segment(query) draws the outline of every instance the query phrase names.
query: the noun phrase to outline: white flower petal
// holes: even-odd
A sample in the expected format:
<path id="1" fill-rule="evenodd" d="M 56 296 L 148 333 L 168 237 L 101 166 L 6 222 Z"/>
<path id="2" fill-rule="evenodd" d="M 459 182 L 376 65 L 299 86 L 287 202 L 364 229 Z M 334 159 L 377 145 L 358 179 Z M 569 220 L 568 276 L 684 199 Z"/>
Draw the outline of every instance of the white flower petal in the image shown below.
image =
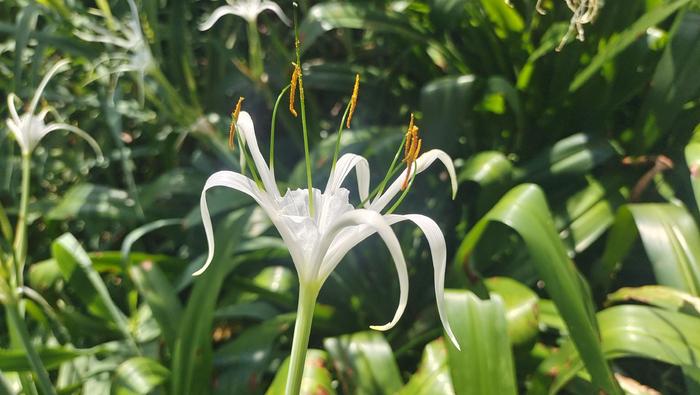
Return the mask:
<path id="1" fill-rule="evenodd" d="M 63 59 L 57 62 L 48 72 L 44 77 L 40 83 L 31 101 L 27 111 L 28 114 L 34 114 L 36 108 L 46 86 L 50 80 L 59 70 L 61 68 L 69 63 L 68 60 Z"/>
<path id="2" fill-rule="evenodd" d="M 241 16 L 237 11 L 237 10 L 230 6 L 226 5 L 227 6 L 222 6 L 213 11 L 211 15 L 199 26 L 199 31 L 204 31 L 208 30 L 222 17 L 226 15 L 232 15 L 230 14 Z"/>
<path id="3" fill-rule="evenodd" d="M 75 134 L 84 139 L 89 144 L 96 154 L 98 162 L 103 162 L 104 158 L 101 150 L 97 142 L 87 132 L 73 125 L 62 123 L 51 123 L 41 130 L 39 135 L 35 141 L 30 141 L 31 150 L 33 150 L 38 143 L 43 137 L 52 132 L 58 130 L 64 130 Z"/>
<path id="4" fill-rule="evenodd" d="M 261 153 L 257 143 L 253 121 L 248 113 L 244 111 L 241 111 L 238 117 L 237 123 L 238 129 L 244 137 L 245 143 L 249 150 L 259 175 L 268 193 L 272 195 L 276 200 L 281 198 L 278 188 L 277 187 L 274 175 L 270 169 Z"/>
<path id="5" fill-rule="evenodd" d="M 208 267 L 213 259 L 215 246 L 213 228 L 208 208 L 206 197 L 206 192 L 210 189 L 217 186 L 222 186 L 237 190 L 251 196 L 260 206 L 264 205 L 254 181 L 238 173 L 227 171 L 220 171 L 213 174 L 207 179 L 200 196 L 200 210 L 208 246 L 208 255 L 203 267 L 192 274 L 196 276 L 202 274 Z"/>
<path id="6" fill-rule="evenodd" d="M 408 214 L 406 215 L 386 215 L 385 218 L 391 225 L 406 220 L 413 221 L 422 231 L 428 241 L 434 266 L 434 280 L 436 300 L 439 316 L 446 333 L 457 349 L 461 349 L 452 331 L 445 311 L 444 292 L 444 281 L 446 266 L 446 245 L 443 233 L 435 221 L 426 216 L 417 214 Z"/>
<path id="7" fill-rule="evenodd" d="M 7 98 L 8 107 L 10 112 L 11 117 L 15 124 L 18 126 L 21 124 L 21 120 L 16 109 L 15 104 L 15 99 L 22 101 L 14 93 L 10 93 Z"/>
<path id="8" fill-rule="evenodd" d="M 416 166 L 415 173 L 417 174 L 423 171 L 431 165 L 436 159 L 442 162 L 449 174 L 453 193 L 452 194 L 453 200 L 456 195 L 457 189 L 457 180 L 454 167 L 452 160 L 448 154 L 441 150 L 433 149 L 422 154 L 416 161 Z M 406 176 L 406 170 L 404 170 L 382 195 L 377 197 L 369 206 L 368 208 L 377 212 L 381 212 L 401 190 L 401 187 Z"/>
<path id="9" fill-rule="evenodd" d="M 279 6 L 279 5 L 274 2 L 270 1 L 263 1 L 260 6 L 259 11 L 260 12 L 267 10 L 273 11 L 277 15 L 280 20 L 288 26 L 291 26 L 291 21 L 287 17 Z"/>
<path id="10" fill-rule="evenodd" d="M 23 154 L 24 153 L 28 153 L 29 149 L 25 137 L 20 128 L 12 119 L 6 119 L 6 123 L 8 127 L 13 134 Z"/>
<path id="11" fill-rule="evenodd" d="M 337 160 L 335 169 L 330 175 L 325 189 L 324 194 L 333 194 L 339 189 L 346 178 L 354 168 L 356 172 L 359 193 L 361 201 L 365 200 L 369 192 L 369 183 L 370 173 L 368 161 L 362 156 L 354 154 L 345 154 Z"/>
<path id="12" fill-rule="evenodd" d="M 333 249 L 340 258 L 334 261 L 328 261 L 324 257 L 318 271 L 318 279 L 322 283 L 335 268 L 342 257 L 353 247 L 368 236 L 376 232 L 382 237 L 391 255 L 397 270 L 399 281 L 400 291 L 399 302 L 393 319 L 385 325 L 373 325 L 369 328 L 385 331 L 392 328 L 398 322 L 406 307 L 408 295 L 408 274 L 406 264 L 399 241 L 391 228 L 384 218 L 376 212 L 364 209 L 356 209 L 342 215 L 320 242 L 318 251 L 322 254 Z M 346 229 L 354 225 L 363 225 L 358 229 Z M 360 238 L 351 236 L 359 234 L 365 236 Z M 337 236 L 341 236 L 339 240 L 335 240 Z M 350 233 L 349 237 L 340 233 L 346 234 Z M 365 231 L 369 234 L 364 235 Z"/>
<path id="13" fill-rule="evenodd" d="M 220 171 L 211 175 L 207 180 L 203 188 L 200 199 L 200 209 L 208 246 L 208 255 L 203 267 L 196 271 L 193 275 L 199 275 L 207 269 L 213 259 L 215 244 L 212 224 L 206 199 L 206 192 L 213 187 L 221 186 L 237 190 L 246 194 L 254 199 L 258 204 L 268 215 L 280 234 L 288 248 L 298 272 L 302 261 L 303 263 L 303 251 L 299 245 L 294 242 L 294 238 L 290 231 L 281 220 L 274 202 L 269 199 L 268 195 L 258 189 L 254 181 L 238 173 L 230 171 Z"/>

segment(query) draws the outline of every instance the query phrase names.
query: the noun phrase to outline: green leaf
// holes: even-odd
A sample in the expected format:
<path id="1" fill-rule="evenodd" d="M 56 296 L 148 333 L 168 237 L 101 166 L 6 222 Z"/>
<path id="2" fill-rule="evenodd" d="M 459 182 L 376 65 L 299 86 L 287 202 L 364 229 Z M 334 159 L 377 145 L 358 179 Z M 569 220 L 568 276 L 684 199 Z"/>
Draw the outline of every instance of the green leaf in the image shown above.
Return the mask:
<path id="1" fill-rule="evenodd" d="M 537 182 L 556 177 L 582 175 L 616 155 L 616 149 L 608 140 L 582 133 L 578 133 L 558 141 L 551 147 L 544 150 L 534 158 L 525 163 L 523 167 L 518 169 L 516 179 Z"/>
<path id="2" fill-rule="evenodd" d="M 658 307 L 667 310 L 679 312 L 700 317 L 700 298 L 672 288 L 656 285 L 650 285 L 639 287 L 629 287 L 621 288 L 607 296 L 606 304 L 609 305 L 632 301 L 646 304 Z"/>
<path id="3" fill-rule="evenodd" d="M 308 49 L 323 34 L 328 31 L 339 28 L 352 29 L 364 29 L 382 32 L 396 33 L 416 41 L 424 42 L 426 37 L 417 30 L 400 14 L 384 10 L 374 10 L 367 4 L 358 4 L 334 2 L 315 4 L 309 11 L 299 29 L 300 36 L 304 38 L 302 50 Z"/>
<path id="4" fill-rule="evenodd" d="M 641 135 L 636 138 L 637 146 L 648 149 L 673 126 L 674 121 L 683 110 L 685 103 L 691 100 L 696 100 L 700 89 L 700 81 L 697 77 L 697 71 L 700 67 L 700 13 L 688 11 L 678 15 L 677 21 L 672 29 L 673 33 L 669 42 L 657 66 L 652 79 L 649 83 L 650 90 L 639 113 L 638 128 Z M 683 0 L 678 0 L 662 7 L 669 7 L 687 3 Z"/>
<path id="5" fill-rule="evenodd" d="M 660 23 L 690 1 L 688 0 L 677 0 L 672 2 L 666 3 L 654 8 L 645 14 L 618 35 L 612 37 L 608 43 L 597 53 L 584 69 L 575 76 L 569 88 L 570 93 L 577 90 L 601 68 L 609 61 L 619 54 L 641 36 L 642 36 L 647 29 Z"/>
<path id="6" fill-rule="evenodd" d="M 594 383 L 600 388 L 612 394 L 618 394 L 620 390 L 607 363 L 603 357 L 598 338 L 597 326 L 589 289 L 574 266 L 555 230 L 552 217 L 541 189 L 535 185 L 523 184 L 512 189 L 474 226 L 460 246 L 454 262 L 459 266 L 467 264 L 470 255 L 490 222 L 501 223 L 513 229 L 523 240 L 532 262 L 567 326 L 572 339 L 582 353 L 582 357 L 593 377 Z"/>
<path id="7" fill-rule="evenodd" d="M 448 290 L 445 294 L 446 312 L 456 337 L 461 347 L 461 351 L 456 349 L 450 342 L 447 347 L 450 373 L 455 392 L 459 394 L 477 394 L 481 395 L 496 394 L 501 395 L 518 394 L 505 314 L 504 303 L 497 294 L 491 300 L 481 300 L 469 291 Z"/>
<path id="8" fill-rule="evenodd" d="M 171 391 L 172 395 L 189 395 L 210 393 L 212 361 L 211 331 L 216 302 L 225 277 L 240 261 L 230 258 L 241 237 L 243 227 L 249 216 L 247 210 L 238 210 L 227 216 L 221 223 L 216 224 L 215 243 L 216 247 L 214 259 L 207 271 L 194 280 L 194 285 L 177 330 L 177 339 L 175 345 L 172 362 L 172 384 Z"/>
<path id="9" fill-rule="evenodd" d="M 79 350 L 67 347 L 44 347 L 37 350 L 38 354 L 43 364 L 47 369 L 51 369 L 59 367 L 63 363 L 69 361 L 83 355 L 88 355 L 92 352 L 89 350 Z M 0 349 L 0 371 L 10 371 L 15 372 L 28 371 L 32 370 L 25 352 L 20 349 Z"/>
<path id="10" fill-rule="evenodd" d="M 332 338 L 324 339 L 324 348 L 328 351 L 342 387 L 346 393 L 361 394 L 369 394 L 392 393 L 400 389 L 403 383 L 390 346 L 380 332 L 368 331 Z"/>
<path id="11" fill-rule="evenodd" d="M 48 219 L 57 221 L 61 221 L 79 218 L 95 218 L 129 222 L 134 221 L 138 218 L 135 208 L 135 202 L 128 195 L 125 191 L 104 186 L 89 184 L 79 184 L 68 190 L 58 204 L 46 214 Z"/>
<path id="12" fill-rule="evenodd" d="M 700 234 L 692 216 L 683 208 L 669 204 L 632 204 L 621 207 L 617 213 L 615 222 L 609 234 L 605 251 L 601 259 L 592 270 L 592 281 L 600 291 L 605 291 L 608 287 L 612 277 L 618 270 L 636 240 L 640 239 L 651 264 L 655 277 L 659 284 L 669 286 L 696 296 L 700 295 Z"/>
<path id="13" fill-rule="evenodd" d="M 113 395 L 144 395 L 148 394 L 168 379 L 169 371 L 155 360 L 144 357 L 136 357 L 127 360 L 119 365 L 114 374 L 110 394 Z"/>
<path id="14" fill-rule="evenodd" d="M 140 265 L 136 265 L 129 268 L 129 275 L 141 295 L 150 308 L 154 317 L 158 323 L 162 334 L 169 348 L 173 351 L 177 337 L 177 331 L 182 319 L 182 307 L 175 291 L 171 284 L 157 265 L 150 261 L 144 261 Z"/>
<path id="15" fill-rule="evenodd" d="M 332 385 L 332 380 L 331 375 L 327 368 L 328 358 L 326 353 L 321 350 L 309 349 L 306 357 L 301 386 L 300 395 L 313 395 L 320 394 L 335 395 L 336 392 Z M 284 395 L 287 377 L 287 373 L 289 369 L 289 358 L 287 358 L 279 368 L 271 385 L 265 395 Z"/>
<path id="16" fill-rule="evenodd" d="M 503 302 L 505 309 L 509 339 L 514 347 L 523 346 L 531 347 L 539 332 L 539 299 L 536 293 L 523 284 L 515 280 L 505 277 L 493 277 L 485 280 L 485 284 L 490 293 L 498 295 Z"/>
<path id="17" fill-rule="evenodd" d="M 601 332 L 601 342 L 606 358 L 610 359 L 630 357 L 637 357 L 655 360 L 679 366 L 687 365 L 695 368 L 699 368 L 700 346 L 700 318 L 647 306 L 623 305 L 606 309 L 598 313 Z M 546 362 L 542 364 L 549 367 L 545 369 L 556 377 L 550 388 L 550 393 L 555 393 L 583 367 L 578 355 L 573 347 L 564 346 Z"/>
<path id="18" fill-rule="evenodd" d="M 411 376 L 409 382 L 397 393 L 400 395 L 452 395 L 456 393 L 453 388 L 447 361 L 447 350 L 443 338 L 439 338 L 427 344 L 423 352 L 423 355 L 417 372 Z"/>

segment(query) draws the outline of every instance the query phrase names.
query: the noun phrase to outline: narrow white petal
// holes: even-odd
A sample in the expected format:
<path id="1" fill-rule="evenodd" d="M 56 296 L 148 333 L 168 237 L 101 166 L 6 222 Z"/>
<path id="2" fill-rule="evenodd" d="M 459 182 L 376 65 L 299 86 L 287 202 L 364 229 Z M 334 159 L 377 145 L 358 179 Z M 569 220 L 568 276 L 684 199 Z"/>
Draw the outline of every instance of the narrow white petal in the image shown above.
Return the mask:
<path id="1" fill-rule="evenodd" d="M 346 178 L 354 168 L 356 172 L 359 193 L 361 201 L 364 201 L 369 192 L 369 185 L 370 173 L 368 161 L 362 156 L 354 154 L 345 154 L 338 159 L 335 168 L 329 177 L 324 194 L 333 194 L 339 189 Z"/>
<path id="2" fill-rule="evenodd" d="M 289 250 L 291 256 L 298 272 L 300 270 L 300 266 L 303 262 L 303 251 L 297 243 L 294 243 L 294 238 L 289 229 L 280 218 L 275 202 L 270 200 L 264 192 L 260 191 L 254 181 L 238 173 L 230 171 L 220 171 L 211 175 L 206 182 L 202 191 L 200 199 L 200 209 L 208 246 L 208 255 L 203 267 L 196 271 L 193 275 L 199 275 L 207 269 L 213 259 L 215 246 L 213 228 L 206 199 L 206 192 L 213 187 L 221 186 L 237 190 L 246 194 L 254 199 L 267 214 L 281 236 Z"/>
<path id="3" fill-rule="evenodd" d="M 416 161 L 416 175 L 426 169 L 436 160 L 440 160 L 443 164 L 448 172 L 450 178 L 452 190 L 452 194 L 453 200 L 456 195 L 457 189 L 457 178 L 452 160 L 448 154 L 441 150 L 433 149 L 422 154 Z M 379 196 L 369 205 L 369 209 L 381 212 L 401 190 L 401 187 L 406 176 L 406 170 L 403 171 L 381 196 Z"/>
<path id="4" fill-rule="evenodd" d="M 69 63 L 68 60 L 64 59 L 57 62 L 49 71 L 44 77 L 40 83 L 30 103 L 27 113 L 33 114 L 36 108 L 46 86 L 50 80 L 61 68 Z"/>
<path id="5" fill-rule="evenodd" d="M 29 142 L 31 152 L 43 137 L 52 132 L 58 130 L 64 130 L 75 134 L 84 139 L 89 144 L 96 154 L 98 162 L 102 162 L 104 159 L 102 152 L 97 142 L 85 131 L 73 125 L 62 123 L 51 123 L 41 130 L 39 135 L 34 137 L 37 139 Z"/>
<path id="6" fill-rule="evenodd" d="M 397 270 L 400 289 L 399 303 L 393 319 L 385 325 L 374 325 L 369 328 L 385 331 L 392 328 L 398 322 L 406 307 L 408 295 L 408 274 L 405 260 L 397 237 L 385 219 L 378 213 L 370 210 L 358 209 L 343 214 L 319 243 L 319 250 L 322 254 L 331 249 L 331 242 L 335 246 L 334 250 L 338 251 L 341 258 L 353 247 L 368 236 L 376 232 L 382 237 L 391 255 Z M 340 260 L 333 262 L 324 258 L 319 268 L 318 278 L 322 283 L 335 268 Z M 348 237 L 339 233 L 349 233 L 353 235 L 358 234 L 369 233 L 362 238 Z M 348 226 L 361 225 L 360 229 L 347 229 Z M 339 240 L 335 241 L 336 236 L 341 236 Z"/>
<path id="7" fill-rule="evenodd" d="M 253 121 L 249 114 L 245 111 L 241 111 L 238 117 L 237 125 L 239 130 L 244 137 L 246 146 L 248 147 L 259 175 L 266 189 L 274 198 L 278 199 L 281 197 L 277 187 L 274 175 L 267 164 L 258 146 Z"/>
<path id="8" fill-rule="evenodd" d="M 208 30 L 222 17 L 226 15 L 230 15 L 231 14 L 240 16 L 233 7 L 227 5 L 219 7 L 208 17 L 206 21 L 202 23 L 199 27 L 199 31 L 204 31 Z"/>
<path id="9" fill-rule="evenodd" d="M 22 153 L 28 153 L 29 149 L 26 141 L 25 136 L 20 127 L 11 119 L 6 119 L 6 123 L 8 127 L 15 137 L 15 141 L 16 140 L 21 149 Z"/>
<path id="10" fill-rule="evenodd" d="M 13 93 L 10 93 L 7 98 L 8 107 L 10 112 L 11 117 L 15 124 L 18 126 L 21 124 L 21 120 L 16 109 L 15 104 L 15 99 L 22 101 Z"/>
<path id="11" fill-rule="evenodd" d="M 268 10 L 272 11 L 277 15 L 280 20 L 288 26 L 291 26 L 291 22 L 279 6 L 279 5 L 274 2 L 270 1 L 263 1 L 260 7 L 260 11 Z"/>
<path id="12" fill-rule="evenodd" d="M 409 214 L 407 215 L 386 215 L 385 218 L 391 225 L 406 220 L 413 221 L 423 232 L 428 242 L 430 248 L 434 269 L 434 280 L 436 300 L 440 319 L 445 330 L 448 336 L 457 349 L 461 349 L 452 331 L 445 311 L 444 292 L 444 281 L 446 266 L 446 259 L 447 255 L 445 239 L 443 234 L 437 223 L 427 216 L 416 214 Z"/>
<path id="13" fill-rule="evenodd" d="M 196 276 L 202 274 L 208 267 L 213 259 L 215 246 L 213 228 L 206 198 L 206 192 L 213 187 L 221 186 L 237 190 L 250 196 L 258 202 L 262 207 L 264 203 L 260 200 L 260 195 L 254 181 L 238 173 L 227 171 L 220 171 L 213 174 L 207 179 L 200 196 L 200 210 L 208 246 L 208 255 L 203 267 L 192 274 Z"/>

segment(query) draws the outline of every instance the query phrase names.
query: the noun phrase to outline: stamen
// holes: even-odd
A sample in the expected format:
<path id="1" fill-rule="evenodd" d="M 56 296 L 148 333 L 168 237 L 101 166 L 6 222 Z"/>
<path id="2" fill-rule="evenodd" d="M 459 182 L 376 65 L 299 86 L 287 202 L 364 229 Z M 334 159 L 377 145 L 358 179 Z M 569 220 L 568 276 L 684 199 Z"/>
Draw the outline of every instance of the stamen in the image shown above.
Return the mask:
<path id="1" fill-rule="evenodd" d="M 231 121 L 229 131 L 229 135 L 228 144 L 230 149 L 232 150 L 235 148 L 234 139 L 237 126 L 237 122 L 240 112 L 242 104 L 244 97 L 239 97 L 239 98 L 234 110 L 231 115 Z"/>
<path id="2" fill-rule="evenodd" d="M 414 118 L 412 113 L 411 118 L 407 132 L 404 141 L 404 161 L 406 164 L 406 176 L 402 185 L 401 190 L 405 190 L 409 186 L 409 182 L 411 178 L 411 167 L 417 159 L 422 145 L 422 139 L 418 137 L 419 128 L 414 125 Z"/>
<path id="3" fill-rule="evenodd" d="M 290 113 L 295 117 L 299 116 L 298 115 L 295 109 L 295 100 L 298 81 L 301 76 L 301 69 L 298 64 L 292 63 L 294 70 L 291 77 L 290 85 L 289 108 Z"/>
<path id="4" fill-rule="evenodd" d="M 351 98 L 350 104 L 350 108 L 346 124 L 346 128 L 350 128 L 351 121 L 357 104 L 359 90 L 360 76 L 359 74 L 356 74 L 355 81 Z"/>

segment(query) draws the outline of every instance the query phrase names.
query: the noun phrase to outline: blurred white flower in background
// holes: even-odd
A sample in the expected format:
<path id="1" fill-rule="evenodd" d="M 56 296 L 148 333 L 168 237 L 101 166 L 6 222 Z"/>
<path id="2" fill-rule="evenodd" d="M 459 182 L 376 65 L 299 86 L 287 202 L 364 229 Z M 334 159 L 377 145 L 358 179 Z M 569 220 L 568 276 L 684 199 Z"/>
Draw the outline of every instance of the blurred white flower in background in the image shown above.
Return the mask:
<path id="1" fill-rule="evenodd" d="M 274 12 L 282 22 L 289 26 L 291 23 L 277 3 L 267 0 L 227 0 L 227 5 L 218 7 L 198 28 L 202 31 L 209 30 L 220 18 L 226 15 L 236 15 L 244 19 L 250 23 L 256 22 L 258 15 L 267 10 Z"/>

